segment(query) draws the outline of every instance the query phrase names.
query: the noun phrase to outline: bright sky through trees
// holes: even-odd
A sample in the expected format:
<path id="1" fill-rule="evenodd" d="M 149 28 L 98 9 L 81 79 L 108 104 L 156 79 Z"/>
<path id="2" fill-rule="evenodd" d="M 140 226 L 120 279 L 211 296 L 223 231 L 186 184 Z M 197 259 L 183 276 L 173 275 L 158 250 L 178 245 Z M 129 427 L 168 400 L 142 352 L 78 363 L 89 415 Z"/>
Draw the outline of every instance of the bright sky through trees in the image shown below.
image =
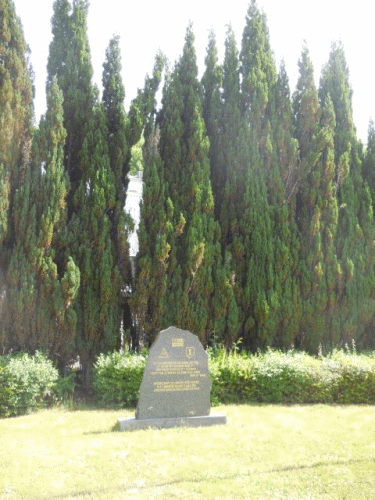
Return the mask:
<path id="1" fill-rule="evenodd" d="M 159 47 L 173 63 L 181 55 L 185 32 L 189 19 L 193 22 L 199 66 L 202 73 L 210 28 L 215 30 L 221 59 L 223 54 L 226 26 L 230 21 L 236 33 L 238 46 L 241 41 L 248 4 L 248 0 L 234 0 L 222 3 L 212 0 L 191 0 L 187 2 L 177 2 L 169 0 L 146 0 L 142 3 L 113 0 L 91 0 L 88 20 L 90 44 L 96 83 L 101 86 L 102 65 L 105 55 L 105 50 L 113 33 L 120 33 L 123 65 L 123 75 L 127 96 L 127 108 L 138 87 L 143 87 L 145 74 L 152 71 L 155 55 Z M 318 85 L 322 66 L 328 61 L 331 42 L 339 39 L 343 42 L 354 93 L 353 100 L 354 118 L 359 138 L 366 143 L 368 124 L 371 116 L 375 118 L 375 70 L 371 55 L 375 40 L 373 25 L 375 4 L 366 0 L 358 0 L 354 3 L 335 0 L 316 0 L 312 3 L 299 0 L 258 0 L 258 6 L 266 12 L 272 47 L 277 65 L 284 58 L 293 93 L 298 74 L 297 63 L 301 53 L 303 40 L 306 39 L 315 70 L 315 78 Z M 36 76 L 36 118 L 45 110 L 45 84 L 48 49 L 51 38 L 50 25 L 53 0 L 14 0 L 17 12 L 23 23 L 26 40 L 32 50 L 31 59 Z"/>

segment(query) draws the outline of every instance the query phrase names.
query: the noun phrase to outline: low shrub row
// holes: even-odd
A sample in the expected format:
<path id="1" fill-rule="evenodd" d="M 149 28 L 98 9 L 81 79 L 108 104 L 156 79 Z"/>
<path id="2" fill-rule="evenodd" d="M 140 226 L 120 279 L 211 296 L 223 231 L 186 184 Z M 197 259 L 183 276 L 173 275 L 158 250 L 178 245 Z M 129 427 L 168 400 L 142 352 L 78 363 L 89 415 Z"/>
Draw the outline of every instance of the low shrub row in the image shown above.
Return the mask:
<path id="1" fill-rule="evenodd" d="M 303 352 L 293 351 L 286 353 L 270 350 L 263 354 L 251 356 L 234 352 L 228 354 L 222 350 L 218 350 L 210 355 L 210 368 L 213 384 L 211 394 L 213 403 L 247 402 L 260 403 L 304 404 L 313 403 L 364 404 L 375 404 L 375 360 L 374 353 L 364 354 L 336 351 L 325 357 L 312 357 Z"/>
<path id="2" fill-rule="evenodd" d="M 115 406 L 122 407 L 135 405 L 139 397 L 139 393 L 144 371 L 147 361 L 147 354 L 142 353 L 138 354 L 127 350 L 123 355 L 117 351 L 107 355 L 101 354 L 98 358 L 94 366 L 94 377 L 93 388 L 95 392 L 97 402 L 104 406 Z"/>
<path id="3" fill-rule="evenodd" d="M 359 354 L 353 352 L 335 351 L 327 356 L 312 357 L 302 352 L 292 351 L 286 353 L 270 350 L 262 354 L 251 355 L 234 350 L 229 353 L 220 348 L 215 350 L 209 350 L 209 369 L 212 380 L 211 401 L 213 405 L 229 403 L 258 403 L 291 404 L 326 403 L 351 404 L 375 404 L 375 353 Z M 107 406 L 125 407 L 134 405 L 139 397 L 139 390 L 148 355 L 127 353 L 121 354 L 100 355 L 94 368 L 94 388 L 98 403 Z"/>
<path id="4" fill-rule="evenodd" d="M 212 405 L 231 403 L 257 403 L 290 404 L 326 403 L 349 404 L 375 404 L 375 352 L 358 354 L 354 352 L 344 351 L 335 351 L 327 356 L 313 357 L 298 351 L 291 351 L 287 353 L 271 350 L 261 354 L 251 355 L 244 352 L 240 353 L 235 349 L 229 353 L 222 348 L 208 350 L 209 368 L 212 381 L 211 400 Z M 0 357 L 0 417 L 14 416 L 26 413 L 43 406 L 48 402 L 61 401 L 74 391 L 74 373 L 66 378 L 59 377 L 58 372 L 51 361 L 43 353 L 38 352 L 33 356 L 23 353 L 17 355 Z M 94 367 L 94 378 L 93 387 L 98 405 L 106 407 L 127 407 L 135 405 L 139 397 L 139 391 L 147 359 L 147 353 L 136 354 L 128 351 L 122 354 L 116 352 L 98 357 Z"/>
<path id="5" fill-rule="evenodd" d="M 31 411 L 44 406 L 48 403 L 55 402 L 65 397 L 67 393 L 72 393 L 74 389 L 74 384 L 73 377 L 60 378 L 57 370 L 51 361 L 41 352 L 37 352 L 34 356 L 24 353 L 14 355 L 0 356 L 0 418 L 25 414 Z"/>

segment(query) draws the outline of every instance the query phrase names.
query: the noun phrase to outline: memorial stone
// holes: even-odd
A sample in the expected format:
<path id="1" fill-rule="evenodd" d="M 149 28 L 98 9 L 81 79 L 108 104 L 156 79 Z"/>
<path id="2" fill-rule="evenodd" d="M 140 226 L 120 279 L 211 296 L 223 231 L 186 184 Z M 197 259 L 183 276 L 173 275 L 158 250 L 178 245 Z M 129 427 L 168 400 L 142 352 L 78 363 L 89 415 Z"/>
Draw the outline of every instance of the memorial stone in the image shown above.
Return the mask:
<path id="1" fill-rule="evenodd" d="M 171 327 L 159 333 L 150 350 L 148 360 L 140 390 L 140 396 L 136 412 L 137 419 L 166 417 L 166 418 L 200 416 L 209 415 L 210 409 L 210 400 L 211 380 L 209 375 L 207 354 L 204 350 L 197 336 L 188 331 Z"/>
<path id="2" fill-rule="evenodd" d="M 211 381 L 208 369 L 208 357 L 197 336 L 188 331 L 171 327 L 159 333 L 150 349 L 148 359 L 140 389 L 140 395 L 137 406 L 135 419 L 119 419 L 118 422 L 121 430 L 152 427 L 165 428 L 182 425 L 187 426 L 196 426 L 226 424 L 226 417 L 222 415 L 210 415 L 210 399 Z"/>

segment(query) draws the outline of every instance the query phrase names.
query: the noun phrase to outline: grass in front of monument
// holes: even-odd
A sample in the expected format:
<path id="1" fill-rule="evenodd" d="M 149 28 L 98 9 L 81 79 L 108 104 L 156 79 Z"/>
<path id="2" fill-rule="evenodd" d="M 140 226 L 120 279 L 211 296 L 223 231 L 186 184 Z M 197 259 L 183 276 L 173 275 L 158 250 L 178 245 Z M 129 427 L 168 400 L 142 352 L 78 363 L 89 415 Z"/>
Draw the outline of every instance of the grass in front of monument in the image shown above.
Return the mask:
<path id="1" fill-rule="evenodd" d="M 134 416 L 134 411 L 119 411 L 88 409 L 73 411 L 56 409 L 46 410 L 27 416 L 0 420 L 0 500 L 102 499 L 106 500 L 167 499 L 203 499 L 208 500 L 231 499 L 375 499 L 375 406 L 327 406 L 323 405 L 303 406 L 242 406 L 214 407 L 213 412 L 226 413 L 228 422 L 226 426 L 117 432 L 113 428 L 118 417 Z"/>

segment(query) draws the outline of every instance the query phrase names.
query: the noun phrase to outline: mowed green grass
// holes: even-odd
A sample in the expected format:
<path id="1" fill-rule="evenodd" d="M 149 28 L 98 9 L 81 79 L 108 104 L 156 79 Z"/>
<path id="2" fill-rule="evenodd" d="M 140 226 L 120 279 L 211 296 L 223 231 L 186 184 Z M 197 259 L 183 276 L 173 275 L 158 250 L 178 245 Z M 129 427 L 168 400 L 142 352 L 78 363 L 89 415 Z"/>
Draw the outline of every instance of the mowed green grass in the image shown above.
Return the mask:
<path id="1" fill-rule="evenodd" d="M 28 416 L 0 420 L 0 499 L 106 499 L 110 500 L 167 499 L 375 499 L 375 406 L 246 406 L 215 407 L 214 412 L 226 413 L 228 422 L 226 426 L 121 432 L 113 430 L 118 417 L 134 416 L 134 411 L 86 410 L 82 411 L 46 410 Z"/>

